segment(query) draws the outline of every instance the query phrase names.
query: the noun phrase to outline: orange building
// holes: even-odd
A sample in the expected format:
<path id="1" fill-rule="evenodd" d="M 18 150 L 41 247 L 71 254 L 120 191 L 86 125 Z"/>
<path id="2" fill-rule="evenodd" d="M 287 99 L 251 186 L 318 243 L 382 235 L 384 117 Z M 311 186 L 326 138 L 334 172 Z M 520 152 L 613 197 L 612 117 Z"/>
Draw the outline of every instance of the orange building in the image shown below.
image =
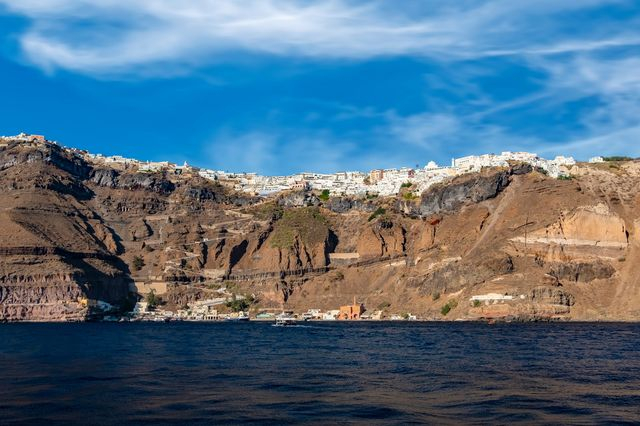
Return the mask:
<path id="1" fill-rule="evenodd" d="M 356 320 L 361 318 L 361 316 L 365 311 L 364 305 L 356 303 L 355 296 L 352 305 L 341 306 L 338 316 L 338 320 Z"/>
<path id="2" fill-rule="evenodd" d="M 380 169 L 374 169 L 376 170 L 371 170 L 369 173 L 369 179 L 372 184 L 377 182 L 383 179 L 384 177 L 384 170 Z"/>

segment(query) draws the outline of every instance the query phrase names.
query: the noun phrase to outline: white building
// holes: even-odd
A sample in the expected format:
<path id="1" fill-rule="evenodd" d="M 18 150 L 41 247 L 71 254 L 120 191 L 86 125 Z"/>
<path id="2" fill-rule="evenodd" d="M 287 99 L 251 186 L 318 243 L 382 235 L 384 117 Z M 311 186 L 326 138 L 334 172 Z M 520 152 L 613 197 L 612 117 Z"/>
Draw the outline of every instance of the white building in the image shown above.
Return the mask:
<path id="1" fill-rule="evenodd" d="M 323 320 L 336 320 L 340 312 L 339 310 L 329 310 L 324 313 L 322 317 Z"/>
<path id="2" fill-rule="evenodd" d="M 499 302 L 510 301 L 514 299 L 514 296 L 510 295 L 495 293 L 489 293 L 481 295 L 473 295 L 469 300 L 473 302 L 474 301 L 489 303 L 493 302 L 494 303 Z"/>

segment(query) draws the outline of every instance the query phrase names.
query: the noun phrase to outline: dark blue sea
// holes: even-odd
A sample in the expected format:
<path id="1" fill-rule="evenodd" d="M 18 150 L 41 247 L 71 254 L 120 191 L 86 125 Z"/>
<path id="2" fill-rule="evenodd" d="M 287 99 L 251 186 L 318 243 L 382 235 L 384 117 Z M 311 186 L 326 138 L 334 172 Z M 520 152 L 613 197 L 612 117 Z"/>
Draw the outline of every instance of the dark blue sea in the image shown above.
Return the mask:
<path id="1" fill-rule="evenodd" d="M 0 424 L 90 425 L 163 424 L 431 424 L 603 424 L 640 422 L 640 325 L 591 323 L 523 324 L 435 323 L 313 323 L 299 327 L 274 327 L 267 323 L 166 323 L 0 324 Z"/>

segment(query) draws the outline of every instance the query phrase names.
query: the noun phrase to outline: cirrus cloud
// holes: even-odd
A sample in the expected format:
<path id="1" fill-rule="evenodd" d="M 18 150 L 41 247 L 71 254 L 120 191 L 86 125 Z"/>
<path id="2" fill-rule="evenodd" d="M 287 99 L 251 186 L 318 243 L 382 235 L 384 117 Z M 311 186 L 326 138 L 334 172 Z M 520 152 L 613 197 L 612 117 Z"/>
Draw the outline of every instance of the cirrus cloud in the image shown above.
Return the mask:
<path id="1" fill-rule="evenodd" d="M 592 10 L 608 4 L 625 4 L 623 0 L 585 0 L 578 2 L 562 2 L 547 0 L 508 1 L 504 0 L 451 2 L 442 0 L 433 0 L 419 4 L 403 3 L 404 8 L 391 1 L 364 2 L 341 0 L 317 1 L 289 0 L 185 0 L 178 2 L 170 0 L 0 0 L 0 5 L 9 13 L 23 16 L 29 20 L 28 28 L 17 36 L 25 59 L 47 71 L 62 69 L 90 75 L 111 76 L 138 74 L 173 75 L 177 72 L 227 61 L 233 55 L 252 54 L 318 59 L 342 59 L 359 60 L 383 56 L 406 55 L 430 58 L 455 59 L 511 55 L 544 55 L 595 50 L 619 46 L 640 45 L 640 36 L 615 22 L 603 24 L 596 29 L 575 27 L 566 32 L 566 14 Z"/>

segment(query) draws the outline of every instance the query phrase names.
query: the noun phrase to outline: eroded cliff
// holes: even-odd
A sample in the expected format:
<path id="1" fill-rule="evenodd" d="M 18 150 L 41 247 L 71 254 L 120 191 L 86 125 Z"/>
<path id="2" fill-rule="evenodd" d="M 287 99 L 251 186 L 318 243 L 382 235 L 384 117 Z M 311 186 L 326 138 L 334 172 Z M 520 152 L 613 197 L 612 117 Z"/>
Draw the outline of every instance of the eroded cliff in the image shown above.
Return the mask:
<path id="1" fill-rule="evenodd" d="M 253 309 L 333 309 L 357 297 L 370 311 L 379 310 L 386 314 L 410 312 L 431 319 L 479 318 L 640 320 L 639 245 L 638 239 L 640 168 L 637 162 L 574 166 L 569 180 L 552 179 L 522 164 L 465 175 L 433 187 L 417 197 L 332 197 L 323 201 L 313 192 L 293 192 L 264 199 L 234 192 L 229 187 L 202 179 L 196 174 L 144 173 L 95 165 L 53 144 L 27 144 L 15 142 L 0 150 L 0 318 L 8 320 L 82 320 L 90 317 L 98 300 L 124 310 L 151 287 L 166 301 L 165 309 L 175 309 L 199 299 L 215 298 L 219 288 L 254 297 Z"/>

